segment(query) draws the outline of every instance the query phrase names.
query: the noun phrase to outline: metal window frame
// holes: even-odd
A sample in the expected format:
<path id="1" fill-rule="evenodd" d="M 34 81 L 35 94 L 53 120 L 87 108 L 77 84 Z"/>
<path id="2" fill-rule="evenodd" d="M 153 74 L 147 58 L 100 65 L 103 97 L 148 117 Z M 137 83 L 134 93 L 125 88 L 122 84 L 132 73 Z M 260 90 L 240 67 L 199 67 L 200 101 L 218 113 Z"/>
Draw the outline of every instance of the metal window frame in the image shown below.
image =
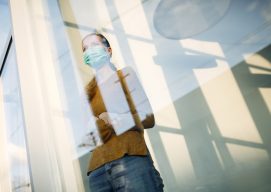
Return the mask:
<path id="1" fill-rule="evenodd" d="M 3 53 L 1 54 L 0 63 L 1 64 L 0 69 L 0 77 L 1 77 L 3 70 L 5 66 L 6 60 L 8 56 L 9 52 L 12 42 L 12 37 L 11 32 L 10 32 L 7 39 L 5 44 Z"/>

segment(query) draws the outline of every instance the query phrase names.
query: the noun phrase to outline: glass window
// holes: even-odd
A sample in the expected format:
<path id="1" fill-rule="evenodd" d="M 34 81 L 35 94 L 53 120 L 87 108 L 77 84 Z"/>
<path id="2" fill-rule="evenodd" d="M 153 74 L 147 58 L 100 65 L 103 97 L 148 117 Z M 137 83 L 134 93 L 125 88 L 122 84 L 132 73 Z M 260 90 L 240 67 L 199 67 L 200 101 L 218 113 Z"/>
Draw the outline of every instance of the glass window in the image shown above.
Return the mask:
<path id="1" fill-rule="evenodd" d="M 256 190 L 270 191 L 270 184 L 266 178 L 270 178 L 271 136 L 270 124 L 271 98 L 270 84 L 271 4 L 269 0 L 224 1 L 151 0 L 136 0 L 132 1 L 120 0 L 98 0 L 86 1 L 70 0 L 48 1 L 38 0 L 29 2 L 10 0 L 15 38 L 15 45 L 18 59 L 19 80 L 12 47 L 2 75 L 7 123 L 13 188 L 31 190 L 29 175 L 29 167 L 25 144 L 33 140 L 29 146 L 29 157 L 32 163 L 33 184 L 39 190 L 43 190 L 45 186 L 56 190 L 89 191 L 87 173 L 90 158 L 100 156 L 90 151 L 102 143 L 97 130 L 97 125 L 118 134 L 135 125 L 137 120 L 146 117 L 146 110 L 152 109 L 155 121 L 154 129 L 144 130 L 144 137 L 156 167 L 161 173 L 165 186 L 165 191 L 224 191 L 228 189 L 245 191 Z M 123 74 L 131 87 L 125 88 L 125 82 L 121 82 L 115 74 L 106 79 L 97 80 L 97 72 L 84 61 L 84 54 L 88 52 L 88 47 L 84 45 L 82 51 L 82 39 L 88 34 L 95 32 L 102 33 L 109 41 L 111 48 L 105 49 L 112 54 L 111 60 L 113 69 L 132 69 L 133 72 Z M 25 141 L 22 108 L 20 100 L 20 83 L 21 83 L 25 115 L 26 133 L 32 136 L 30 141 Z M 139 98 L 134 104 L 141 104 L 141 108 L 133 111 L 130 97 Z M 42 172 L 37 162 L 41 155 L 46 156 Z M 103 109 L 112 110 L 113 114 L 103 114 L 100 108 L 103 104 Z M 6 44 L 5 34 L 10 30 L 8 26 L 3 34 L 2 45 Z M 33 87 L 35 99 L 27 97 Z M 131 90 L 131 95 L 127 97 L 122 89 Z M 94 76 L 99 83 L 99 90 L 95 88 Z M 43 133 L 39 139 L 34 137 L 37 132 Z M 133 82 L 135 76 L 142 87 Z M 35 107 L 39 108 L 41 114 L 36 114 Z M 100 97 L 95 102 L 92 94 Z M 92 43 L 97 46 L 102 42 L 97 41 Z M 26 35 L 20 32 L 26 27 Z M 93 88 L 93 92 L 88 92 L 89 87 Z M 134 114 L 124 113 L 130 110 Z M 3 8 L 7 3 L 0 3 Z M 4 18 L 5 10 L 0 16 Z M 35 147 L 40 141 L 42 145 Z M 36 130 L 36 124 L 41 126 Z M 134 117 L 135 111 L 138 116 Z"/>
<path id="2" fill-rule="evenodd" d="M 157 167 L 161 172 L 167 191 L 224 191 L 227 187 L 249 189 L 248 185 L 262 190 L 260 175 L 271 175 L 270 171 L 262 171 L 270 166 L 270 147 L 271 141 L 266 134 L 271 135 L 270 123 L 270 60 L 271 26 L 270 14 L 271 4 L 269 0 L 259 1 L 194 1 L 175 0 L 169 1 L 162 0 L 144 1 L 139 0 L 131 1 L 120 0 L 108 1 L 85 1 L 79 3 L 75 0 L 63 1 L 59 3 L 72 51 L 83 86 L 87 85 L 93 76 L 90 67 L 84 64 L 81 43 L 82 38 L 95 31 L 100 32 L 108 38 L 112 49 L 112 61 L 118 69 L 129 66 L 134 69 L 142 84 L 153 108 L 156 124 L 154 128 L 145 132 L 145 137 Z M 247 182 L 238 179 L 247 171 L 256 173 L 252 178 L 247 178 Z M 229 180 L 238 180 L 240 184 L 234 186 Z M 266 191 L 271 187 L 265 181 Z M 223 178 L 228 175 L 228 182 Z"/>

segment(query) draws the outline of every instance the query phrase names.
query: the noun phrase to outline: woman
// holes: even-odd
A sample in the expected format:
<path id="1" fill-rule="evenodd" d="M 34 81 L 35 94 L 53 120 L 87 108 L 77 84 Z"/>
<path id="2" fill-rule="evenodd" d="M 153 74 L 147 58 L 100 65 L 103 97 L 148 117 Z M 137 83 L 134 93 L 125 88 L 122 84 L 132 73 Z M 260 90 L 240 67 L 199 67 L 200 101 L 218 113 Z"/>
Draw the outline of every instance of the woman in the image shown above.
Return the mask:
<path id="1" fill-rule="evenodd" d="M 120 78 L 120 84 L 124 90 L 125 96 L 128 100 L 131 95 L 128 89 L 125 85 L 124 79 L 129 75 L 130 81 L 140 84 L 133 70 L 129 66 L 121 70 L 117 70 L 110 61 L 112 50 L 108 41 L 102 34 L 92 33 L 83 38 L 82 43 L 82 47 L 84 54 L 84 62 L 95 70 L 95 78 L 88 84 L 86 88 L 89 100 L 93 113 L 96 118 L 96 122 L 103 145 L 98 146 L 93 152 L 89 164 L 88 172 L 90 189 L 92 192 L 105 191 L 138 191 L 142 192 L 146 191 L 151 192 L 163 191 L 163 183 L 159 173 L 155 168 L 144 139 L 143 128 L 150 128 L 154 126 L 154 115 L 150 112 L 151 108 L 148 101 L 144 104 L 146 110 L 139 113 L 135 109 L 131 109 L 131 101 L 127 101 L 132 114 L 112 112 L 106 103 L 104 98 L 115 99 L 120 97 L 111 93 L 113 79 Z M 115 128 L 122 122 L 128 124 L 132 121 L 124 121 L 131 118 L 137 123 L 133 124 L 128 131 L 119 131 Z M 109 102 L 113 108 L 121 108 L 123 103 L 117 102 Z M 140 123 L 136 122 L 140 117 L 144 117 Z M 111 83 L 111 87 L 107 85 Z M 120 106 L 116 107 L 116 103 Z"/>

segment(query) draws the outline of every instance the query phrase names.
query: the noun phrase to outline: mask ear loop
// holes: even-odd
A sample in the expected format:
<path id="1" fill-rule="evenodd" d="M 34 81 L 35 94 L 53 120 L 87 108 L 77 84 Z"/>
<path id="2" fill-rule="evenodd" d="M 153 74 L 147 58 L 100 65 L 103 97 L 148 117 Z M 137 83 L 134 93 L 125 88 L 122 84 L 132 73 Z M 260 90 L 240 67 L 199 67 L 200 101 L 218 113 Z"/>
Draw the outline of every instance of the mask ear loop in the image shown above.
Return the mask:
<path id="1" fill-rule="evenodd" d="M 110 66 L 113 71 L 117 71 L 117 70 L 116 66 L 112 63 L 110 61 Z M 108 52 L 110 55 L 110 60 L 111 58 L 112 54 L 112 50 L 110 54 L 109 52 L 109 50 Z M 111 47 L 106 47 L 108 50 L 110 48 L 111 50 Z"/>

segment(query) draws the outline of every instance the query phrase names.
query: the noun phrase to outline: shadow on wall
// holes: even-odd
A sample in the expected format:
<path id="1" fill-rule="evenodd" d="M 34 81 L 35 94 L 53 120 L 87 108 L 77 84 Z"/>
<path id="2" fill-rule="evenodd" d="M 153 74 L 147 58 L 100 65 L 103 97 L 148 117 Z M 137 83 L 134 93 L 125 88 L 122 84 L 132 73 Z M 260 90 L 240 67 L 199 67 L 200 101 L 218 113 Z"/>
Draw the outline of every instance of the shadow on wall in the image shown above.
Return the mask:
<path id="1" fill-rule="evenodd" d="M 218 77 L 174 102 L 174 107 L 181 125 L 181 129 L 174 129 L 157 125 L 155 129 L 148 131 L 151 142 L 157 162 L 166 184 L 167 191 L 212 192 L 224 192 L 256 191 L 267 192 L 271 191 L 271 185 L 269 181 L 271 176 L 271 121 L 270 114 L 271 60 L 271 46 L 269 46 L 241 62 L 231 69 Z M 178 173 L 177 162 L 175 165 L 170 162 L 173 157 L 169 156 L 162 138 L 163 134 L 179 135 L 182 140 L 183 137 L 185 144 L 185 148 L 178 146 L 174 146 L 174 155 L 183 154 L 182 150 L 187 150 L 192 164 L 192 170 Z M 226 122 L 226 126 L 220 124 L 219 116 L 231 121 L 232 116 L 236 116 L 236 121 Z M 218 106 L 211 106 L 215 103 L 214 99 L 218 99 L 222 103 L 226 103 L 226 107 L 222 104 Z M 187 164 L 186 159 L 179 159 L 180 165 Z M 235 102 L 237 97 L 241 98 L 244 105 Z M 237 114 L 241 110 L 245 105 L 245 114 Z M 229 76 L 236 83 L 233 85 L 229 84 Z M 237 85 L 237 92 L 227 86 L 233 86 Z M 253 140 L 258 134 L 260 139 Z M 213 100 L 208 100 L 211 94 Z M 255 132 L 251 130 L 254 124 Z M 219 109 L 214 113 L 214 108 Z M 191 179 L 193 172 L 195 177 Z M 222 89 L 222 93 L 218 92 Z"/>

